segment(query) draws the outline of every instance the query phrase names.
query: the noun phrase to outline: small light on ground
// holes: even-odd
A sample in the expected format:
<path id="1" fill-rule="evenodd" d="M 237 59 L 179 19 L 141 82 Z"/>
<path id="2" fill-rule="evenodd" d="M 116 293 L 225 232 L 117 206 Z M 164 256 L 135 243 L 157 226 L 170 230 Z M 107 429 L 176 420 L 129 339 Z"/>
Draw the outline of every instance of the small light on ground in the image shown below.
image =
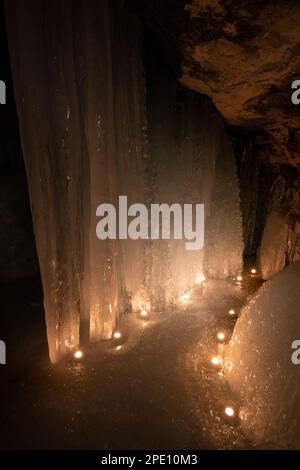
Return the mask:
<path id="1" fill-rule="evenodd" d="M 145 327 L 146 327 L 148 323 L 147 322 L 143 322 L 142 326 Z"/>
<path id="2" fill-rule="evenodd" d="M 232 316 L 236 314 L 234 313 L 236 313 L 234 309 L 231 309 L 228 311 L 229 315 L 233 315 Z"/>
<path id="3" fill-rule="evenodd" d="M 74 357 L 77 359 L 81 359 L 83 356 L 83 355 L 82 351 L 79 350 L 74 353 Z"/>
<path id="4" fill-rule="evenodd" d="M 115 348 L 117 351 L 118 351 L 122 349 L 122 346 L 120 345 Z"/>
<path id="5" fill-rule="evenodd" d="M 243 279 L 244 278 L 240 275 L 239 274 L 236 278 L 237 281 L 241 282 Z"/>
<path id="6" fill-rule="evenodd" d="M 219 332 L 217 335 L 218 340 L 223 341 L 225 340 L 225 334 L 223 332 Z"/>
<path id="7" fill-rule="evenodd" d="M 115 331 L 117 332 L 114 332 L 113 337 L 117 339 L 121 338 L 121 333 L 119 331 Z"/>
<path id="8" fill-rule="evenodd" d="M 220 357 L 214 356 L 213 358 L 212 356 L 211 363 L 216 366 L 220 366 L 222 365 L 222 361 Z"/>
<path id="9" fill-rule="evenodd" d="M 185 301 L 185 302 L 189 301 L 191 296 L 189 292 L 188 292 L 186 293 L 185 293 L 181 295 L 181 300 Z"/>
<path id="10" fill-rule="evenodd" d="M 141 313 L 141 316 L 145 317 L 146 315 L 147 317 L 148 313 L 146 309 L 142 309 L 140 315 Z"/>
<path id="11" fill-rule="evenodd" d="M 254 268 L 252 268 L 250 272 L 252 273 L 250 274 L 256 274 L 257 272 L 258 271 Z"/>
<path id="12" fill-rule="evenodd" d="M 231 407 L 226 407 L 224 411 L 225 411 L 225 414 L 229 417 L 233 417 L 235 413 L 233 408 Z"/>

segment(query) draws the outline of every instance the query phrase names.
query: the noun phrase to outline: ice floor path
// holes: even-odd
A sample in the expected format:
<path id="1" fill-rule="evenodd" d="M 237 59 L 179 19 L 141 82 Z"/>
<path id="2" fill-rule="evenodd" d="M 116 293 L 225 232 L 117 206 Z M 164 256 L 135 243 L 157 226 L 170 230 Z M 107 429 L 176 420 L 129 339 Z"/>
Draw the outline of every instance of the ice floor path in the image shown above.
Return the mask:
<path id="1" fill-rule="evenodd" d="M 8 431 L 2 445 L 8 448 L 114 449 L 215 449 L 250 448 L 250 444 L 240 431 L 238 420 L 227 420 L 224 414 L 224 407 L 229 404 L 238 407 L 238 403 L 229 390 L 223 377 L 210 363 L 211 357 L 220 352 L 216 335 L 220 330 L 230 337 L 234 324 L 227 311 L 231 308 L 239 310 L 249 292 L 249 285 L 243 288 L 230 283 L 209 281 L 203 293 L 196 294 L 191 304 L 180 310 L 161 314 L 151 312 L 146 319 L 136 314 L 130 314 L 123 317 L 118 329 L 122 334 L 121 338 L 91 346 L 80 361 L 67 360 L 54 367 L 41 362 L 10 382 L 9 403 L 2 417 L 2 424 L 7 426 Z"/>

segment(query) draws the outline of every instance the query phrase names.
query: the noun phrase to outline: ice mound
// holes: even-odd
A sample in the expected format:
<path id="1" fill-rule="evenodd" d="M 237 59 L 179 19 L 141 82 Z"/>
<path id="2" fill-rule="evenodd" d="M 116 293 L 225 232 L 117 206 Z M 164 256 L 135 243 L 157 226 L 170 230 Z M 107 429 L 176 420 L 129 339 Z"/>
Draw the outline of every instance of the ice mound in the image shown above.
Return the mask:
<path id="1" fill-rule="evenodd" d="M 294 351 L 291 347 L 294 340 L 300 339 L 300 262 L 295 262 L 269 280 L 243 309 L 235 327 L 232 338 L 225 352 L 225 372 L 229 383 L 233 391 L 241 397 L 240 419 L 244 431 L 247 435 L 258 443 L 276 448 L 300 448 L 300 365 L 293 365 L 291 358 Z"/>

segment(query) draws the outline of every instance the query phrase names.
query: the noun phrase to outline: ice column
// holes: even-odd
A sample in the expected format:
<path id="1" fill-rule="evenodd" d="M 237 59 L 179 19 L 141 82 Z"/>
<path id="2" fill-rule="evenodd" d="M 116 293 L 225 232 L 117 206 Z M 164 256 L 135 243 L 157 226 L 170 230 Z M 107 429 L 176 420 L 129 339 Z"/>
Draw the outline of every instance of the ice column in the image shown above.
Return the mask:
<path id="1" fill-rule="evenodd" d="M 78 346 L 80 328 L 83 337 L 97 340 L 110 337 L 119 315 L 126 309 L 128 301 L 127 291 L 134 292 L 142 286 L 145 271 L 141 244 L 122 247 L 117 240 L 100 241 L 96 237 L 96 207 L 105 201 L 117 204 L 118 195 L 124 192 L 132 200 L 143 202 L 145 197 L 143 171 L 147 154 L 146 123 L 143 97 L 144 87 L 139 47 L 140 41 L 138 24 L 128 13 L 124 1 L 40 1 L 30 0 L 26 2 L 16 0 L 5 3 L 11 61 L 31 203 L 35 235 L 42 277 L 49 349 L 51 361 L 55 362 L 67 351 Z"/>
<path id="2" fill-rule="evenodd" d="M 78 91 L 74 77 L 75 73 L 74 52 L 72 38 L 72 18 L 70 14 L 70 2 L 59 3 L 54 1 L 50 3 L 34 1 L 24 2 L 6 2 L 6 11 L 10 53 L 23 149 L 26 167 L 36 242 L 40 264 L 43 287 L 50 360 L 54 362 L 71 347 L 77 347 L 79 340 L 79 322 L 81 299 L 83 256 L 83 212 L 84 172 L 82 166 L 82 153 L 80 119 L 78 100 Z"/>

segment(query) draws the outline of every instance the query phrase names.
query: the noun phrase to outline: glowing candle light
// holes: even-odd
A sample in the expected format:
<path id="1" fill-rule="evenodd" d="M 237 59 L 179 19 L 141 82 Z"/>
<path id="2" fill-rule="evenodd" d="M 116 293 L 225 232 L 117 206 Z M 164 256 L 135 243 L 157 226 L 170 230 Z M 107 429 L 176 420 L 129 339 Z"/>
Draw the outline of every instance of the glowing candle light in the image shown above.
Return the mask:
<path id="1" fill-rule="evenodd" d="M 220 357 L 214 356 L 213 358 L 212 356 L 211 363 L 215 366 L 220 366 L 222 365 L 222 361 Z"/>
<path id="2" fill-rule="evenodd" d="M 117 331 L 113 334 L 114 338 L 118 339 L 121 338 L 122 335 L 121 334 L 119 331 Z"/>
<path id="3" fill-rule="evenodd" d="M 219 332 L 217 335 L 218 340 L 223 341 L 225 340 L 225 334 L 223 332 Z"/>
<path id="4" fill-rule="evenodd" d="M 235 413 L 233 408 L 231 407 L 226 407 L 224 411 L 225 411 L 225 414 L 229 417 L 233 417 Z"/>
<path id="5" fill-rule="evenodd" d="M 77 359 L 81 359 L 83 356 L 83 355 L 82 351 L 79 350 L 74 353 L 74 357 Z"/>

